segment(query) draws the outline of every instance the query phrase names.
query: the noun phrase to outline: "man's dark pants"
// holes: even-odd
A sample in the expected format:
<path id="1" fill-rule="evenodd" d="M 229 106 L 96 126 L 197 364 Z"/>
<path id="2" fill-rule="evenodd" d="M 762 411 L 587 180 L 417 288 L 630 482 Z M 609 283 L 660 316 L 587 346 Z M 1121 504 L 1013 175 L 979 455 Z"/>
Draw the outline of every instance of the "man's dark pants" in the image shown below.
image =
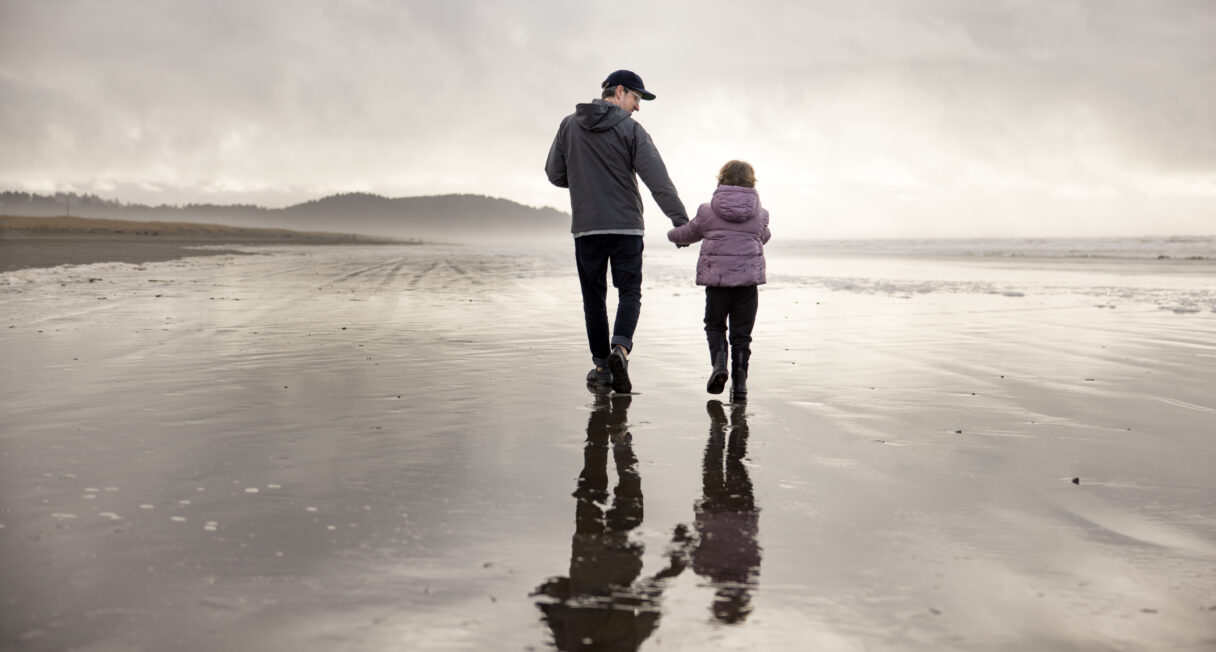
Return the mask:
<path id="1" fill-rule="evenodd" d="M 643 236 L 614 234 L 595 234 L 575 238 L 575 253 L 582 294 L 588 340 L 594 363 L 604 367 L 613 345 L 619 345 L 631 352 L 633 345 L 632 339 L 640 313 L 641 297 Z M 611 267 L 613 285 L 618 290 L 618 302 L 614 326 L 610 335 L 606 303 L 607 289 L 607 269 Z"/>

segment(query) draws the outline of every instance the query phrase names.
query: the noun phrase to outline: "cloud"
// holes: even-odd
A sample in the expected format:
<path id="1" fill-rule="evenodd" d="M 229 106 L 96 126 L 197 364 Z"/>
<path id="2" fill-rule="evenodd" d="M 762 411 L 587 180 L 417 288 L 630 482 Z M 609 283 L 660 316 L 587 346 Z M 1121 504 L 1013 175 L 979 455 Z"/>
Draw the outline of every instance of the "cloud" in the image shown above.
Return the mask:
<path id="1" fill-rule="evenodd" d="M 660 96 L 637 116 L 656 139 L 689 206 L 707 198 L 717 166 L 732 157 L 756 163 L 766 203 L 778 214 L 831 214 L 833 233 L 906 235 L 929 230 L 962 234 L 976 225 L 975 214 L 1022 210 L 1019 229 L 1089 229 L 1087 220 L 1064 213 L 1092 210 L 1111 217 L 1105 228 L 1135 231 L 1147 221 L 1112 207 L 1117 203 L 1178 216 L 1169 228 L 1188 228 L 1211 216 L 1216 193 L 1216 6 L 1204 0 L 1069 2 L 963 1 L 827 3 L 624 2 L 608 7 L 579 0 L 493 3 L 366 0 L 359 2 L 66 2 L 4 4 L 0 11 L 0 130 L 8 154 L 0 163 L 0 187 L 106 189 L 167 201 L 259 201 L 280 205 L 339 190 L 367 190 L 391 195 L 482 191 L 530 204 L 566 207 L 566 195 L 546 183 L 540 168 L 559 119 L 592 97 L 605 73 L 620 66 L 637 70 Z"/>

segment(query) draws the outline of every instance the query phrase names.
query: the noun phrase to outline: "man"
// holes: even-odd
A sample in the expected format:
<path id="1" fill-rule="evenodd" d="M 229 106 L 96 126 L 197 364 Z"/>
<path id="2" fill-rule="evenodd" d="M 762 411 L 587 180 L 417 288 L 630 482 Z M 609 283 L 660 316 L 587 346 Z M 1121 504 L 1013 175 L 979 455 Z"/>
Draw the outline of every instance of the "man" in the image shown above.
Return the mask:
<path id="1" fill-rule="evenodd" d="M 603 81 L 601 99 L 576 105 L 576 112 L 563 119 L 548 156 L 545 173 L 553 184 L 570 190 L 576 259 L 582 294 L 588 340 L 595 367 L 587 374 L 588 385 L 609 386 L 618 393 L 631 393 L 632 386 L 628 374 L 628 356 L 633 347 L 633 337 L 640 311 L 644 222 L 642 201 L 636 178 L 640 176 L 657 203 L 676 227 L 688 222 L 687 214 L 656 147 L 645 129 L 630 117 L 643 100 L 653 100 L 656 96 L 645 89 L 642 79 L 630 70 L 617 70 Z M 617 312 L 610 340 L 606 304 L 606 273 L 610 264 L 618 298 Z"/>

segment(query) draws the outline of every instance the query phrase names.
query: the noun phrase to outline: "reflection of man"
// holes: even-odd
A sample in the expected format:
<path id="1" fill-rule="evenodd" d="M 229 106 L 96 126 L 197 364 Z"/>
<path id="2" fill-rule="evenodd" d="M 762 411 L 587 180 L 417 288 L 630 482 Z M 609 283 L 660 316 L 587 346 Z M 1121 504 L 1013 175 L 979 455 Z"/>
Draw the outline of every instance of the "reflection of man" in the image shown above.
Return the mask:
<path id="1" fill-rule="evenodd" d="M 721 403 L 715 400 L 707 402 L 707 411 L 711 419 L 710 436 L 705 451 L 703 463 L 703 496 L 695 505 L 695 524 L 698 540 L 691 556 L 694 572 L 709 579 L 716 590 L 712 609 L 715 619 L 725 623 L 741 623 L 751 612 L 751 591 L 757 587 L 761 558 L 761 549 L 757 540 L 759 511 L 755 504 L 752 485 L 744 462 L 748 433 L 744 404 L 732 405 L 729 442 L 726 435 L 728 422 Z"/>
<path id="2" fill-rule="evenodd" d="M 680 574 L 685 563 L 673 552 L 669 566 L 650 578 L 640 579 L 644 545 L 629 536 L 643 521 L 643 500 L 636 458 L 632 450 L 626 412 L 632 397 L 628 395 L 598 396 L 588 423 L 583 466 L 576 491 L 576 529 L 573 537 L 569 577 L 552 577 L 534 591 L 541 609 L 559 650 L 635 650 L 656 629 L 660 614 L 658 602 L 666 579 Z M 618 477 L 609 508 L 608 458 L 610 449 Z M 685 541 L 685 530 L 677 529 L 676 542 Z"/>
<path id="3" fill-rule="evenodd" d="M 582 293 L 587 335 L 595 367 L 587 375 L 588 384 L 611 387 L 618 392 L 631 392 L 627 356 L 633 349 L 633 337 L 640 312 L 644 220 L 642 199 L 636 182 L 639 176 L 675 227 L 690 221 L 658 151 L 646 130 L 630 116 L 641 108 L 641 100 L 655 100 L 655 95 L 645 89 L 641 78 L 629 70 L 617 70 L 601 83 L 601 98 L 577 105 L 575 112 L 564 118 L 551 146 L 545 168 L 549 180 L 558 187 L 569 188 L 576 259 Z M 608 265 L 612 267 L 612 281 L 618 292 L 618 306 L 610 340 L 606 302 Z"/>

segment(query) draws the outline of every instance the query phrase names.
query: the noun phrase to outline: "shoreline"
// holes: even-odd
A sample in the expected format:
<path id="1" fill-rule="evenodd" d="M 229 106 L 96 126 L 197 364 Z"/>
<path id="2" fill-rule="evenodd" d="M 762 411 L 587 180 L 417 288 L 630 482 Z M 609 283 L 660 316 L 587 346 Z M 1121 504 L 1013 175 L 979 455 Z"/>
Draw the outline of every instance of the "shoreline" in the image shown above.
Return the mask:
<path id="1" fill-rule="evenodd" d="M 175 260 L 189 257 L 242 254 L 238 249 L 214 248 L 220 246 L 284 244 L 317 245 L 365 244 L 418 244 L 412 241 L 398 241 L 386 238 L 340 233 L 294 231 L 285 229 L 236 227 L 212 224 L 132 221 L 73 217 L 38 217 L 0 216 L 0 273 L 29 269 L 111 262 L 137 264 Z"/>

